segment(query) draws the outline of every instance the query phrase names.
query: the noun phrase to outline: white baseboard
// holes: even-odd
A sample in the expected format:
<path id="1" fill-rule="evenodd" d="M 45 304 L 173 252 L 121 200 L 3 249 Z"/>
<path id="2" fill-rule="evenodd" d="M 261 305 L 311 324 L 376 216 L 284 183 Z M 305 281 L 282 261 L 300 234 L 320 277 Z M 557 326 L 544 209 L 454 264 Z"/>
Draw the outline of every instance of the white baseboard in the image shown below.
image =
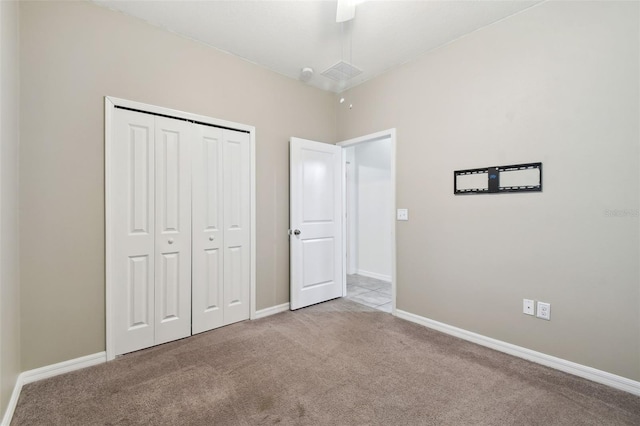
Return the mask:
<path id="1" fill-rule="evenodd" d="M 552 368 L 599 383 L 640 396 L 640 382 L 590 367 L 505 342 L 462 329 L 401 310 L 396 310 L 396 317 L 401 318 L 424 326 L 480 345 Z"/>
<path id="2" fill-rule="evenodd" d="M 106 362 L 106 351 L 94 354 L 85 356 L 51 365 L 31 370 L 26 371 L 21 374 L 23 384 L 26 384 L 84 368 Z"/>
<path id="3" fill-rule="evenodd" d="M 364 270 L 358 269 L 356 274 L 363 276 L 372 278 L 384 281 L 391 282 L 391 276 L 368 271 Z"/>
<path id="4" fill-rule="evenodd" d="M 290 305 L 288 302 L 283 304 L 274 306 L 256 311 L 255 315 L 255 319 L 259 319 L 262 318 L 282 312 L 287 311 L 290 309 Z"/>
<path id="5" fill-rule="evenodd" d="M 12 394 L 1 422 L 1 426 L 10 426 L 11 421 L 18 401 L 23 384 L 21 380 L 21 375 L 19 375 L 16 381 Z"/>
<path id="6" fill-rule="evenodd" d="M 18 377 L 8 405 L 2 420 L 1 426 L 9 426 L 11 421 L 23 386 L 29 383 L 88 367 L 106 362 L 106 351 L 74 359 L 39 368 L 22 372 Z"/>

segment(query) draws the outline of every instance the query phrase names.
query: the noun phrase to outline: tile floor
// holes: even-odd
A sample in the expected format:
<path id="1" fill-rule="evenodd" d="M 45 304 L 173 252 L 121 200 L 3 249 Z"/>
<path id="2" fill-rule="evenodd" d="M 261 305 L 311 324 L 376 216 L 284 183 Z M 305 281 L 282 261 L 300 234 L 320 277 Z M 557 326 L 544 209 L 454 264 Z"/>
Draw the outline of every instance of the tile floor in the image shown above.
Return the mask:
<path id="1" fill-rule="evenodd" d="M 346 298 L 355 302 L 386 312 L 391 313 L 391 283 L 389 282 L 354 274 L 355 275 L 347 275 L 347 294 Z"/>

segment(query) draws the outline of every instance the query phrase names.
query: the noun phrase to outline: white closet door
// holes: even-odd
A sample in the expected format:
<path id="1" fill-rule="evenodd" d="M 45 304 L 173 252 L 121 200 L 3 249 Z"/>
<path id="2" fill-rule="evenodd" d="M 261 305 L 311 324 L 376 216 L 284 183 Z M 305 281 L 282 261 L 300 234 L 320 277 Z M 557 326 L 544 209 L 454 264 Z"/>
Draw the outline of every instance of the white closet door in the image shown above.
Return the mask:
<path id="1" fill-rule="evenodd" d="M 208 126 L 196 126 L 197 137 L 193 146 L 192 167 L 192 201 L 193 211 L 192 215 L 193 243 L 192 320 L 192 331 L 195 334 L 223 326 L 223 269 L 223 197 L 223 152 L 222 129 Z"/>
<path id="2" fill-rule="evenodd" d="M 111 146 L 111 164 L 110 169 L 112 198 L 110 206 L 112 248 L 113 314 L 114 352 L 118 355 L 154 345 L 154 266 L 155 262 L 154 251 L 155 218 L 154 205 L 154 173 L 155 129 L 153 116 L 115 108 L 112 130 L 115 142 Z"/>
<path id="3" fill-rule="evenodd" d="M 155 345 L 185 337 L 191 335 L 191 168 L 190 149 L 193 139 L 194 128 L 189 122 L 179 120 L 155 117 L 155 194 L 156 233 L 155 240 Z"/>
<path id="4" fill-rule="evenodd" d="M 250 310 L 249 292 L 250 288 L 250 185 L 250 134 L 226 129 L 223 132 L 223 154 L 224 198 L 223 202 L 224 214 L 223 220 L 224 228 L 223 236 L 224 250 L 224 325 L 229 324 L 250 318 Z"/>

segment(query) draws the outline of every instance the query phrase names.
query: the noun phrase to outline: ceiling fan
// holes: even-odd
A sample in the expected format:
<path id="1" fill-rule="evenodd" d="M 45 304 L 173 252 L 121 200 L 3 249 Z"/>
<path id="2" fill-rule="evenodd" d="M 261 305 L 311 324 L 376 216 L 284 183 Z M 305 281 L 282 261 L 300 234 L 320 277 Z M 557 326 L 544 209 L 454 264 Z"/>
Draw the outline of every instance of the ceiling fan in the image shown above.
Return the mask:
<path id="1" fill-rule="evenodd" d="M 361 73 L 361 70 L 346 62 L 342 59 L 337 63 L 323 72 L 322 75 L 333 80 L 340 81 L 346 81 Z M 344 39 L 346 22 L 353 20 L 355 16 L 355 10 L 357 5 L 362 3 L 366 0 L 337 0 L 336 17 L 336 23 L 342 24 L 342 38 Z M 307 82 L 313 77 L 314 70 L 310 67 L 303 67 L 300 72 L 300 80 Z M 341 52 L 344 53 L 344 41 L 343 42 Z M 340 103 L 344 103 L 344 98 L 341 98 Z"/>
<path id="2" fill-rule="evenodd" d="M 366 0 L 337 0 L 336 22 L 339 23 L 345 22 L 354 19 L 355 15 L 355 10 L 357 5 L 362 3 Z"/>

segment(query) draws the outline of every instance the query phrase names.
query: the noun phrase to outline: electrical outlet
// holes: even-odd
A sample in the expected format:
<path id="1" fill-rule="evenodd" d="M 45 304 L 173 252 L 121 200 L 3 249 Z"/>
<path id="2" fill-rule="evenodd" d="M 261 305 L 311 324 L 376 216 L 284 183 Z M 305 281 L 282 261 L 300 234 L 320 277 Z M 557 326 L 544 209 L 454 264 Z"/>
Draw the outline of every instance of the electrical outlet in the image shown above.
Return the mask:
<path id="1" fill-rule="evenodd" d="M 400 221 L 408 221 L 408 209 L 397 209 L 397 220 Z"/>
<path id="2" fill-rule="evenodd" d="M 535 305 L 535 301 L 533 300 L 527 299 L 523 299 L 523 313 L 528 315 L 532 315 L 532 317 L 535 313 L 535 308 L 534 310 Z"/>
<path id="3" fill-rule="evenodd" d="M 550 320 L 550 303 L 541 302 L 537 302 L 537 312 L 536 314 L 537 318 L 545 319 L 546 320 Z"/>

